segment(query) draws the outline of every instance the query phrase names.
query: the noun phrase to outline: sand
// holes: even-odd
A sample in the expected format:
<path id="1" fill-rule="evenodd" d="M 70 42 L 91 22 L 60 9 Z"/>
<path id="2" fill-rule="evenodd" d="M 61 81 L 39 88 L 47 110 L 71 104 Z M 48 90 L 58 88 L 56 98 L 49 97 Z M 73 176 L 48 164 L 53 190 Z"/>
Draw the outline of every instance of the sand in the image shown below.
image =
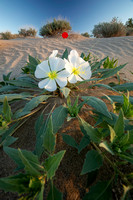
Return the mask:
<path id="1" fill-rule="evenodd" d="M 127 80 L 133 81 L 133 75 L 129 72 L 132 71 L 133 73 L 133 36 L 124 37 L 104 38 L 86 38 L 82 36 L 77 38 L 71 39 L 63 39 L 62 37 L 58 38 L 37 38 L 15 39 L 7 41 L 0 40 L 0 80 L 2 80 L 2 75 L 8 73 L 12 70 L 12 76 L 10 77 L 15 77 L 19 76 L 21 72 L 21 68 L 25 65 L 28 60 L 28 55 L 39 58 L 42 61 L 46 59 L 51 53 L 55 49 L 59 50 L 59 55 L 63 55 L 62 54 L 66 48 L 70 51 L 72 49 L 76 49 L 80 55 L 83 51 L 86 55 L 89 52 L 98 57 L 100 60 L 106 56 L 113 58 L 118 59 L 118 64 L 122 64 L 127 63 L 126 67 L 121 71 L 121 77 Z"/>

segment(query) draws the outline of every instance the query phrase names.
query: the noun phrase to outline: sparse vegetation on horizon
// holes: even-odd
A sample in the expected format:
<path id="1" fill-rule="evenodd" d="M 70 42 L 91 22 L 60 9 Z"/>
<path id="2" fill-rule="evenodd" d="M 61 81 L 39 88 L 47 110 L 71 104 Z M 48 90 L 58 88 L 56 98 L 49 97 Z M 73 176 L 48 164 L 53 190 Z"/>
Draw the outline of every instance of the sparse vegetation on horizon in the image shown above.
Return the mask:
<path id="1" fill-rule="evenodd" d="M 126 36 L 126 28 L 122 22 L 118 20 L 119 19 L 115 17 L 110 21 L 112 22 L 107 22 L 99 23 L 99 24 L 94 26 L 94 28 L 92 32 L 94 36 L 94 37 L 99 38 L 117 37 L 122 36 Z"/>
<path id="2" fill-rule="evenodd" d="M 84 32 L 86 33 L 81 33 L 82 36 L 90 38 L 89 37 L 91 36 L 87 33 L 89 32 Z"/>
<path id="3" fill-rule="evenodd" d="M 60 20 L 54 19 L 53 22 L 49 23 L 51 22 L 49 22 L 40 29 L 39 35 L 44 37 L 45 36 L 54 36 L 60 34 L 61 34 L 65 31 L 68 31 L 72 29 L 69 22 L 66 20 Z"/>
<path id="4" fill-rule="evenodd" d="M 22 28 L 24 29 L 21 28 L 18 32 L 20 33 L 18 34 L 24 37 L 30 36 L 31 37 L 35 37 L 37 33 L 37 32 L 38 31 L 33 28 L 30 27 L 27 29 Z"/>
<path id="5" fill-rule="evenodd" d="M 133 36 L 133 18 L 129 18 L 127 22 L 126 23 L 126 27 L 127 33 L 126 31 L 126 36 Z"/>
<path id="6" fill-rule="evenodd" d="M 18 37 L 18 34 L 13 34 L 9 31 L 4 32 L 0 33 L 1 37 L 1 39 L 5 40 L 14 39 Z"/>

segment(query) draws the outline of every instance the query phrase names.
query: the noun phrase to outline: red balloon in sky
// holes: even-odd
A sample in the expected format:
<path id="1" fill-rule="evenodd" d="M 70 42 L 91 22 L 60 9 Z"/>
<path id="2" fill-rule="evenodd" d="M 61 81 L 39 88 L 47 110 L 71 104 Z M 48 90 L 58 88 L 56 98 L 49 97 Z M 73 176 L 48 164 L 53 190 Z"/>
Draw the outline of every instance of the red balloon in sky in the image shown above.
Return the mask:
<path id="1" fill-rule="evenodd" d="M 63 38 L 67 38 L 68 37 L 68 33 L 67 32 L 63 32 L 62 35 Z"/>

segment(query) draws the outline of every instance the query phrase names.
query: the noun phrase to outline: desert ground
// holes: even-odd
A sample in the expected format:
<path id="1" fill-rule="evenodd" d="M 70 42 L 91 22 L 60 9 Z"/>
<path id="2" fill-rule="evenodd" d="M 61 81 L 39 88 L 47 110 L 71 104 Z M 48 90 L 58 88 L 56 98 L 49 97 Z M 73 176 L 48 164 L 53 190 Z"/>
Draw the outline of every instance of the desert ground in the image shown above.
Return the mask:
<path id="1" fill-rule="evenodd" d="M 87 55 L 89 51 L 90 52 L 101 60 L 103 58 L 106 56 L 113 58 L 118 59 L 118 64 L 122 64 L 127 63 L 126 67 L 121 71 L 121 78 L 128 80 L 133 81 L 133 76 L 130 71 L 133 71 L 133 36 L 124 37 L 104 38 L 86 38 L 82 36 L 79 37 L 63 39 L 62 37 L 58 38 L 32 38 L 18 39 L 8 40 L 0 40 L 0 80 L 2 80 L 2 75 L 8 73 L 12 70 L 12 76 L 10 77 L 15 77 L 19 76 L 21 72 L 21 68 L 25 65 L 28 60 L 28 55 L 36 57 L 42 61 L 44 60 L 51 54 L 52 50 L 59 50 L 59 55 L 63 55 L 62 54 L 67 47 L 68 51 L 72 49 L 77 50 L 79 54 L 83 52 Z"/>

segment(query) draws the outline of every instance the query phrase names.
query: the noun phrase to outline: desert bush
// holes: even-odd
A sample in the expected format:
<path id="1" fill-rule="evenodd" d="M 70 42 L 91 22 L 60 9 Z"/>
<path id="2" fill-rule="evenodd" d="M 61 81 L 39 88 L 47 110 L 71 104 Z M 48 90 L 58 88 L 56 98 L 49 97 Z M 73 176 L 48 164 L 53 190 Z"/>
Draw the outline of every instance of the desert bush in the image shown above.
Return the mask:
<path id="1" fill-rule="evenodd" d="M 37 30 L 33 29 L 34 28 L 31 28 L 27 29 L 20 29 L 18 32 L 20 33 L 18 34 L 24 37 L 30 36 L 31 37 L 35 37 L 37 33 Z"/>
<path id="2" fill-rule="evenodd" d="M 1 35 L 1 39 L 7 40 L 12 39 L 13 39 L 13 34 L 12 36 L 11 32 L 7 31 L 8 32 L 2 32 Z"/>
<path id="3" fill-rule="evenodd" d="M 99 37 L 107 38 L 110 37 L 114 37 L 125 36 L 126 34 L 126 28 L 123 23 L 116 18 L 113 18 L 111 22 L 106 22 L 100 23 L 97 25 L 95 25 L 93 31 L 92 30 L 94 37 L 100 38 Z"/>
<path id="4" fill-rule="evenodd" d="M 91 36 L 87 33 L 89 32 L 84 32 L 86 33 L 81 33 L 82 36 L 90 38 L 89 37 Z"/>
<path id="5" fill-rule="evenodd" d="M 41 28 L 39 34 L 39 35 L 44 36 L 53 36 L 58 34 L 62 34 L 64 31 L 68 31 L 71 30 L 71 27 L 69 22 L 65 20 L 58 20 L 54 19 L 53 22 L 49 23 L 48 23 L 42 27 Z"/>
<path id="6" fill-rule="evenodd" d="M 133 18 L 129 18 L 127 22 L 126 23 L 126 27 L 133 28 Z"/>
<path id="7" fill-rule="evenodd" d="M 131 27 L 127 28 L 126 36 L 133 36 L 133 28 L 129 28 Z"/>

